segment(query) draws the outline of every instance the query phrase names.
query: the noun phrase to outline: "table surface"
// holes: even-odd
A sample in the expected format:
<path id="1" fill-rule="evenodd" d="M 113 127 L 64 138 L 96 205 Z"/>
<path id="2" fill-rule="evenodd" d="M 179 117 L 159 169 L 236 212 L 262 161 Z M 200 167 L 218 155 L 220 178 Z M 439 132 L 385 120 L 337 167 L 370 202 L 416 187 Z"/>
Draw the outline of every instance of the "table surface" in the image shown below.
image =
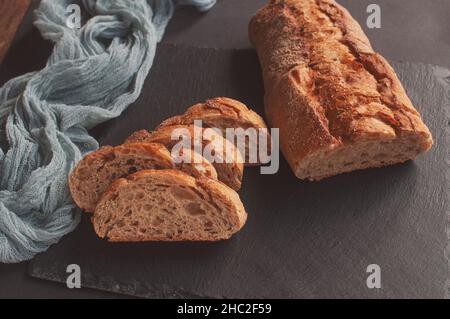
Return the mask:
<path id="1" fill-rule="evenodd" d="M 366 9 L 373 0 L 342 0 L 338 1 L 345 6 L 363 26 L 376 50 L 391 60 L 418 62 L 441 65 L 450 68 L 450 39 L 448 35 L 450 30 L 450 1 L 446 0 L 377 0 L 382 9 L 382 28 L 369 30 L 365 27 Z M 250 48 L 247 36 L 247 23 L 256 10 L 264 4 L 267 0 L 219 0 L 217 6 L 208 14 L 201 14 L 189 8 L 185 8 L 177 12 L 167 31 L 164 43 L 178 44 L 202 47 L 227 48 Z M 15 265 L 0 265 L 0 298 L 124 298 L 122 296 L 86 289 L 70 290 L 62 285 L 33 279 L 26 275 L 27 263 Z M 39 40 L 39 34 L 31 25 L 32 14 L 31 9 L 18 33 L 11 50 L 0 69 L 2 77 L 12 77 L 37 68 L 36 59 L 40 59 L 40 65 L 43 65 L 51 49 L 48 43 Z M 32 51 L 34 55 L 33 63 L 28 63 L 27 56 Z M 39 1 L 33 0 L 35 8 Z"/>

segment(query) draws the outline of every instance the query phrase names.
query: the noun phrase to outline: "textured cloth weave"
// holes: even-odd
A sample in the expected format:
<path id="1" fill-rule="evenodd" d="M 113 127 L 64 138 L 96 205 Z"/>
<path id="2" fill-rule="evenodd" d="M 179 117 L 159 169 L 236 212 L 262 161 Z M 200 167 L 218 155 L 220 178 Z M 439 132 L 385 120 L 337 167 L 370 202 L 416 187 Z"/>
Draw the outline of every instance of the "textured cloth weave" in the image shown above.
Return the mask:
<path id="1" fill-rule="evenodd" d="M 157 43 L 162 37 L 168 23 L 178 5 L 193 5 L 203 12 L 215 5 L 215 0 L 91 0 L 78 1 L 82 13 L 81 28 L 75 29 L 68 24 L 68 6 L 74 2 L 66 0 L 43 0 L 36 12 L 35 24 L 44 38 L 55 42 L 54 50 L 45 68 L 39 72 L 29 73 L 11 80 L 0 89 L 0 263 L 14 263 L 31 259 L 38 253 L 45 251 L 64 236 L 75 229 L 80 219 L 80 214 L 75 208 L 67 187 L 68 174 L 84 155 L 98 148 L 98 142 L 88 134 L 88 130 L 101 123 L 118 116 L 138 98 L 145 79 L 153 63 Z"/>

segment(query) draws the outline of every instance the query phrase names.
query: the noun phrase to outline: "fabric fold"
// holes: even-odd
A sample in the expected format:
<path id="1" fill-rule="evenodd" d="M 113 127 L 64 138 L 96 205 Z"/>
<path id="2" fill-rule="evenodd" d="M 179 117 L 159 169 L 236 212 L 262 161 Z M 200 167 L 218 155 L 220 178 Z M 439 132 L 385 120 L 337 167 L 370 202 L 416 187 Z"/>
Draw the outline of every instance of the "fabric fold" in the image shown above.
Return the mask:
<path id="1" fill-rule="evenodd" d="M 144 81 L 153 63 L 157 44 L 161 39 L 177 5 L 193 5 L 203 12 L 215 5 L 215 0 L 159 0 L 83 0 L 81 10 L 86 20 L 80 29 L 72 29 L 66 23 L 68 16 L 67 7 L 73 2 L 61 0 L 43 0 L 35 13 L 35 24 L 43 37 L 55 43 L 53 51 L 44 70 L 27 74 L 9 81 L 0 90 L 0 262 L 13 263 L 29 260 L 37 254 L 46 250 L 76 228 L 80 220 L 80 214 L 71 200 L 67 185 L 68 174 L 83 156 L 98 148 L 98 143 L 88 134 L 88 130 L 99 124 L 118 116 L 140 96 Z"/>

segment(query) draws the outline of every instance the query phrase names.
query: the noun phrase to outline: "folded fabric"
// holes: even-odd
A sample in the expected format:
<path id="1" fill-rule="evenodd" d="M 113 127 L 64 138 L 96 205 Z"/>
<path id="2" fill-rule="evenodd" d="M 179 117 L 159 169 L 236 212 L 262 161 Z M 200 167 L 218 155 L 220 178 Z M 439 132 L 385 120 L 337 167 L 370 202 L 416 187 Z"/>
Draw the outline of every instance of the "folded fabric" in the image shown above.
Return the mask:
<path id="1" fill-rule="evenodd" d="M 44 38 L 55 42 L 54 50 L 45 68 L 41 71 L 27 74 L 11 80 L 0 89 L 0 262 L 13 263 L 31 259 L 37 254 L 46 250 L 64 236 L 75 229 L 81 219 L 68 192 L 67 181 L 69 172 L 84 155 L 98 148 L 98 142 L 88 134 L 88 130 L 101 123 L 118 116 L 138 98 L 145 79 L 153 63 L 157 43 L 162 37 L 168 23 L 178 5 L 192 5 L 203 11 L 208 10 L 215 4 L 215 0 L 83 0 L 81 8 L 82 25 L 79 29 L 71 28 L 68 22 L 68 7 L 73 1 L 57 0 L 42 0 L 36 12 L 35 24 Z"/>

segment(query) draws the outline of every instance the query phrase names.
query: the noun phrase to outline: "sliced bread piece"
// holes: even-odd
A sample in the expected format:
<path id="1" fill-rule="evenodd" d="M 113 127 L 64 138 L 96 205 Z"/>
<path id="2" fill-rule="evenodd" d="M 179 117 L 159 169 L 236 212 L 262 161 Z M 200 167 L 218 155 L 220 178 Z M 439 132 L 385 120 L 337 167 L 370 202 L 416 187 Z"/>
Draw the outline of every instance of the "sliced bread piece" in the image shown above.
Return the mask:
<path id="1" fill-rule="evenodd" d="M 69 186 L 72 197 L 76 204 L 82 209 L 87 212 L 93 212 L 100 197 L 106 189 L 108 189 L 112 182 L 118 179 L 144 169 L 169 169 L 174 167 L 174 162 L 169 151 L 162 144 L 148 143 L 130 143 L 130 144 L 114 147 L 104 147 L 86 156 L 76 167 L 69 177 Z"/>
<path id="2" fill-rule="evenodd" d="M 169 241 L 214 241 L 228 239 L 243 227 L 247 218 L 247 214 L 237 193 L 219 181 L 204 177 L 196 179 L 178 170 L 144 170 L 129 176 L 125 179 L 118 179 L 102 197 L 97 206 L 92 220 L 95 230 L 99 237 L 106 238 L 112 242 Z"/>
<path id="3" fill-rule="evenodd" d="M 182 125 L 193 125 L 195 120 L 201 120 L 204 127 L 215 128 L 222 130 L 224 138 L 226 136 L 226 128 L 234 129 L 241 128 L 244 130 L 253 129 L 257 133 L 262 133 L 266 135 L 268 156 L 270 153 L 270 146 L 271 140 L 268 128 L 261 116 L 250 109 L 244 104 L 238 101 L 228 98 L 221 97 L 209 100 L 204 103 L 197 104 L 191 107 L 182 115 L 173 117 L 168 119 L 158 126 L 157 130 L 167 126 Z M 251 144 L 252 140 L 243 135 L 246 141 L 245 145 L 245 149 L 240 150 L 245 156 L 245 164 L 249 166 L 261 165 L 261 161 L 259 157 L 258 146 L 258 140 L 254 140 L 255 144 Z M 238 147 L 237 138 L 233 137 L 229 137 L 230 142 Z M 255 150 L 254 156 L 250 157 L 249 149 Z"/>
<path id="4" fill-rule="evenodd" d="M 171 154 L 174 160 L 177 168 L 195 177 L 204 176 L 218 180 L 218 175 L 214 165 L 200 154 L 192 150 L 182 149 L 179 154 Z M 152 135 L 149 131 L 145 130 L 141 130 L 132 134 L 125 142 L 125 144 L 130 143 L 136 143 L 141 142 L 150 141 Z M 182 162 L 176 158 L 183 157 L 186 156 L 191 159 L 190 162 Z"/>
<path id="5" fill-rule="evenodd" d="M 198 153 L 190 149 L 184 148 L 180 150 L 179 154 L 171 154 L 174 160 L 177 168 L 186 173 L 194 177 L 199 177 L 203 176 L 217 180 L 218 180 L 218 175 L 216 170 L 212 163 Z M 189 158 L 191 160 L 188 162 L 184 161 L 185 158 Z"/>
<path id="6" fill-rule="evenodd" d="M 192 125 L 176 125 L 174 126 L 165 126 L 154 132 L 149 132 L 144 130 L 136 132 L 127 139 L 125 143 L 133 143 L 137 141 L 143 141 L 163 144 L 170 150 L 181 141 L 182 138 L 176 139 L 172 139 L 172 134 L 175 130 L 180 131 L 181 135 L 191 139 L 191 149 L 194 150 L 195 131 L 199 131 L 202 136 L 202 153 L 206 149 L 212 150 L 216 159 L 210 161 L 216 170 L 218 175 L 218 179 L 230 187 L 235 190 L 240 190 L 243 176 L 244 162 L 240 153 L 234 145 L 212 129 L 206 129 L 196 128 Z M 208 161 L 211 159 L 207 157 Z"/>

